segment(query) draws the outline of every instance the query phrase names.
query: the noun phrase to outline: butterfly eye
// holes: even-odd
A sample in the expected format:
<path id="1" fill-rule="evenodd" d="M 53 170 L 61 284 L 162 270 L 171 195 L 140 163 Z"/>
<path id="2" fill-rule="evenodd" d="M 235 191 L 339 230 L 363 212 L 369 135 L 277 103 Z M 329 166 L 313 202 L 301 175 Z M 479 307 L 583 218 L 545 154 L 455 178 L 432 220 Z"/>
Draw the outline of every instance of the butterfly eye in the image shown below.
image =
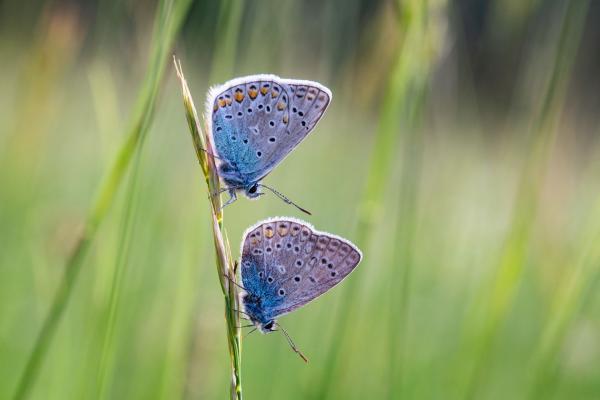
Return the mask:
<path id="1" fill-rule="evenodd" d="M 251 187 L 248 191 L 248 193 L 252 194 L 256 193 L 257 189 L 257 186 L 255 185 Z"/>
<path id="2" fill-rule="evenodd" d="M 267 330 L 271 330 L 273 326 L 273 321 L 272 321 L 268 322 L 268 323 L 264 325 L 264 329 Z"/>

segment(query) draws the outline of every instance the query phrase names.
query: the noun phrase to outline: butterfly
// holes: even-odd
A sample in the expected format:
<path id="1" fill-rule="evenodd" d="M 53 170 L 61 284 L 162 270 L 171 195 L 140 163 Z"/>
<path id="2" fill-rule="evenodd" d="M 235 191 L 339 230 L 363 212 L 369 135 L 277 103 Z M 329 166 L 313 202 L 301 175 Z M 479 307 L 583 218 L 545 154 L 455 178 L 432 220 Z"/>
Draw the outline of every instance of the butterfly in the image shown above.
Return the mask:
<path id="1" fill-rule="evenodd" d="M 244 235 L 241 252 L 241 276 L 244 291 L 241 295 L 242 312 L 260 332 L 267 333 L 282 329 L 292 348 L 306 361 L 305 357 L 297 349 L 285 331 L 277 322 L 277 318 L 307 304 L 339 283 L 356 268 L 362 258 L 362 252 L 350 241 L 329 233 L 317 231 L 308 223 L 300 220 L 286 217 L 263 220 L 249 228 Z"/>
<path id="2" fill-rule="evenodd" d="M 209 89 L 206 105 L 206 119 L 215 157 L 217 161 L 218 174 L 226 186 L 222 191 L 228 191 L 230 196 L 224 207 L 237 199 L 236 192 L 241 190 L 247 198 L 254 199 L 265 193 L 259 192 L 259 187 L 263 187 L 271 191 L 287 203 L 293 205 L 310 214 L 277 191 L 260 182 L 267 175 L 312 131 L 325 112 L 332 98 L 332 92 L 320 83 L 302 80 L 283 79 L 273 75 L 252 75 L 231 80 L 222 85 Z"/>

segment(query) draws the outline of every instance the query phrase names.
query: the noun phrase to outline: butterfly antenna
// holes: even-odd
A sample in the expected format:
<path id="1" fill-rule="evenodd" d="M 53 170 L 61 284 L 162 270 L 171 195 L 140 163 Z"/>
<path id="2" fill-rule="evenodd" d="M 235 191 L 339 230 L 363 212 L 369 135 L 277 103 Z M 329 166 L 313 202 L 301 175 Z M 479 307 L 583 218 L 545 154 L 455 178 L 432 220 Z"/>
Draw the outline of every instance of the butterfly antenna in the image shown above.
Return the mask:
<path id="1" fill-rule="evenodd" d="M 284 195 L 273 188 L 263 184 L 259 184 L 259 186 L 263 187 L 269 190 L 277 196 L 283 201 L 287 204 L 295 206 L 296 208 L 305 213 L 309 215 L 312 215 L 312 213 L 296 204 Z"/>
<path id="2" fill-rule="evenodd" d="M 293 341 L 287 332 L 280 324 L 276 323 L 276 324 L 287 339 L 288 343 L 293 351 L 297 354 L 307 363 L 309 362 L 309 361 L 305 355 L 298 349 Z"/>

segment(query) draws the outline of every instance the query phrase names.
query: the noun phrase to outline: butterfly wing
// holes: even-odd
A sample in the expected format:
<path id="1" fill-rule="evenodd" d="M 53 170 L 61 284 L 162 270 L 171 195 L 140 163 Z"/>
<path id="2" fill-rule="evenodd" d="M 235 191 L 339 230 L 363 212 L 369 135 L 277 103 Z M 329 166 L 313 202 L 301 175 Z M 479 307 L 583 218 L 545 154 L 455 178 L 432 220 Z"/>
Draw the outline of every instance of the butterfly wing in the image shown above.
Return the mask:
<path id="1" fill-rule="evenodd" d="M 247 77 L 235 79 L 210 90 L 207 101 L 207 119 L 217 155 L 232 165 L 239 175 L 240 181 L 247 182 L 256 182 L 266 175 L 280 162 L 311 132 L 324 113 L 331 100 L 331 91 L 317 82 L 282 79 L 273 75 L 255 75 Z"/>
<path id="2" fill-rule="evenodd" d="M 358 265 L 362 258 L 360 250 L 351 242 L 331 234 L 317 231 L 306 222 L 289 218 L 283 218 L 263 221 L 249 229 L 244 240 L 242 250 L 242 279 L 246 288 L 266 300 L 265 317 L 272 319 L 295 310 L 324 293 L 344 279 Z M 260 271 L 254 269 L 255 262 L 243 262 L 256 259 L 259 252 L 263 262 Z M 262 281 L 254 279 L 261 271 Z"/>

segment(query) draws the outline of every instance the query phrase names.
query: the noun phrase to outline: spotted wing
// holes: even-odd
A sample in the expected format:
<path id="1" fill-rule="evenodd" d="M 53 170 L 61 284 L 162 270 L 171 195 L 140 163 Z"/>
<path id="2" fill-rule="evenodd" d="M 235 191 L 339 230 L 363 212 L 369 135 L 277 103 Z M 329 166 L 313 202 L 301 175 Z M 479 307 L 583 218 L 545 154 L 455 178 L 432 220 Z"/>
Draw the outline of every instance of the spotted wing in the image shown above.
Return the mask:
<path id="1" fill-rule="evenodd" d="M 210 128 L 217 155 L 231 164 L 239 171 L 245 182 L 256 182 L 266 175 L 280 162 L 311 132 L 324 113 L 331 100 L 331 91 L 317 82 L 280 79 L 273 75 L 256 75 L 232 80 L 210 91 L 207 102 L 207 119 L 210 123 Z"/>
<path id="2" fill-rule="evenodd" d="M 302 306 L 324 293 L 344 279 L 361 261 L 362 255 L 359 249 L 349 241 L 331 234 L 317 231 L 305 222 L 289 218 L 264 221 L 253 227 L 246 233 L 242 250 L 242 278 L 244 285 L 249 284 L 252 288 L 245 287 L 250 290 L 259 291 L 258 295 L 267 300 L 269 308 L 265 310 L 268 318 L 274 318 L 292 311 Z M 253 276 L 261 272 L 262 279 L 258 285 L 254 284 Z M 256 256 L 261 257 L 261 271 L 255 270 Z"/>

